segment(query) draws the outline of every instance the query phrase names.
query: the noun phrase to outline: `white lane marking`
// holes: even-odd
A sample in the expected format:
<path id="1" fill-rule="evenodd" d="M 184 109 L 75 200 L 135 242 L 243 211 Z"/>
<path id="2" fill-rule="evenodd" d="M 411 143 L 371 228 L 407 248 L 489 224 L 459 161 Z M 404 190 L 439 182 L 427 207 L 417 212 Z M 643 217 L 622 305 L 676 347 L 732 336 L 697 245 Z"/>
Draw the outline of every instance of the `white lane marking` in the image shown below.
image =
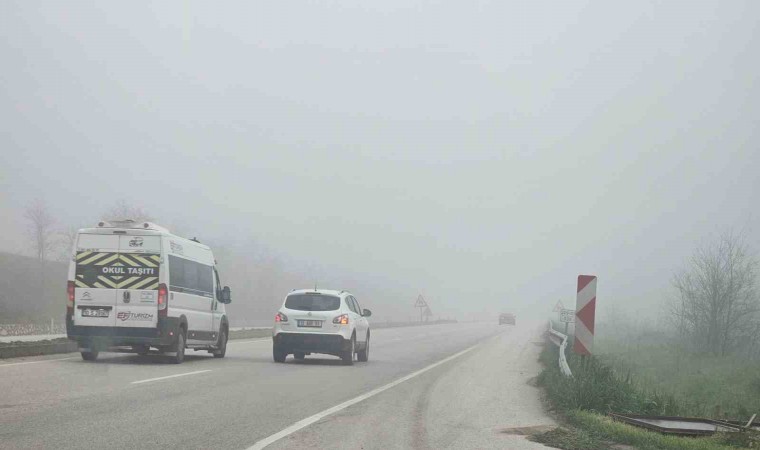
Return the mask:
<path id="1" fill-rule="evenodd" d="M 68 357 L 64 358 L 51 359 L 36 361 L 22 362 L 16 363 L 0 364 L 0 367 L 15 366 L 21 365 L 34 364 L 50 362 L 58 361 L 67 360 L 78 358 L 79 357 Z"/>
<path id="2" fill-rule="evenodd" d="M 154 378 L 136 381 L 129 383 L 132 384 L 139 384 L 168 379 L 185 376 L 193 375 L 213 371 L 210 369 L 204 370 L 197 371 L 178 374 L 161 377 Z"/>
<path id="3" fill-rule="evenodd" d="M 331 415 L 342 410 L 392 388 L 408 380 L 418 376 L 432 369 L 461 356 L 469 352 L 480 344 L 475 345 L 419 370 L 378 388 L 318 413 L 299 421 L 275 434 L 258 441 L 246 450 L 259 450 L 316 422 L 327 416 Z"/>

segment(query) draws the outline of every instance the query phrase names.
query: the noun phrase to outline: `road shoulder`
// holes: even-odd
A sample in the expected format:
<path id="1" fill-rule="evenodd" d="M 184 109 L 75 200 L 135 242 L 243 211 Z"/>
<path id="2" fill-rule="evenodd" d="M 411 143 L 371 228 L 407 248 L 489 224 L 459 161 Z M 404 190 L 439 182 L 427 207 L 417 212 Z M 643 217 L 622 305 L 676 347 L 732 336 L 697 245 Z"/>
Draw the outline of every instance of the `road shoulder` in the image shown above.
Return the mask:
<path id="1" fill-rule="evenodd" d="M 270 448 L 362 448 L 366 449 L 399 448 L 435 449 L 442 448 L 485 448 L 544 449 L 543 445 L 529 441 L 523 436 L 526 429 L 547 430 L 557 425 L 546 413 L 540 398 L 540 391 L 531 381 L 539 372 L 540 335 L 528 330 L 506 327 L 502 333 L 485 341 L 472 351 L 374 397 L 321 420 L 273 444 Z M 335 430 L 347 430 L 337 437 Z"/>

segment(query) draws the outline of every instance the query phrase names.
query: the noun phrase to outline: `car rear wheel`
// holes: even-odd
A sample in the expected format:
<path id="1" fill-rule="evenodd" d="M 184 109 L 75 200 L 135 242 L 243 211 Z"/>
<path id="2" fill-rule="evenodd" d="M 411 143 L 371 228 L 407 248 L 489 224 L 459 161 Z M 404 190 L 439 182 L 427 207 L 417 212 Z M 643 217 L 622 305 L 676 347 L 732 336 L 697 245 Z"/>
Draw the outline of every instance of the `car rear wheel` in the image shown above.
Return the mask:
<path id="1" fill-rule="evenodd" d="M 184 361 L 185 353 L 185 331 L 181 328 L 178 334 L 175 345 L 172 350 L 175 354 L 174 356 L 170 357 L 170 361 L 175 364 L 180 364 Z"/>
<path id="2" fill-rule="evenodd" d="M 284 363 L 286 359 L 287 355 L 287 352 L 279 346 L 275 344 L 273 347 L 273 358 L 275 362 L 280 363 Z"/>
<path id="3" fill-rule="evenodd" d="M 228 339 L 226 330 L 222 330 L 220 334 L 218 343 L 217 348 L 213 353 L 214 358 L 224 358 L 226 351 L 227 341 Z"/>
<path id="4" fill-rule="evenodd" d="M 99 352 L 97 351 L 81 351 L 81 355 L 84 361 L 94 361 L 98 358 Z"/>
<path id="5" fill-rule="evenodd" d="M 366 362 L 368 361 L 369 353 L 370 337 L 369 332 L 366 337 L 366 342 L 364 348 L 358 352 L 357 357 L 358 355 L 358 361 L 362 362 Z"/>
<path id="6" fill-rule="evenodd" d="M 341 354 L 341 358 L 345 365 L 353 365 L 355 349 L 356 348 L 355 341 L 356 341 L 355 336 L 352 336 L 351 341 L 350 339 L 349 349 L 345 351 Z"/>

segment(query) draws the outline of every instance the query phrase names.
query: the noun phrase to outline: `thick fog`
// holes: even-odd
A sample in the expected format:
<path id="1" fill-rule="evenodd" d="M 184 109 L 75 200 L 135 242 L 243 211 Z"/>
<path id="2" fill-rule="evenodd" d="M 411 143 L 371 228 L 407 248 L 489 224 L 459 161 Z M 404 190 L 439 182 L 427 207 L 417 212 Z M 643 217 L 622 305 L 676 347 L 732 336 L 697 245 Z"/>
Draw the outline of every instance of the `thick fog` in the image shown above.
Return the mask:
<path id="1" fill-rule="evenodd" d="M 381 317 L 414 315 L 413 300 L 422 292 L 440 316 L 514 311 L 544 316 L 559 298 L 573 306 L 577 274 L 598 274 L 598 309 L 603 315 L 619 304 L 634 312 L 653 314 L 668 296 L 671 277 L 699 242 L 726 229 L 745 230 L 754 248 L 760 247 L 760 154 L 758 126 L 760 115 L 760 3 L 755 1 L 621 2 L 357 2 L 6 2 L 0 4 L 0 250 L 31 255 L 24 230 L 23 210 L 36 199 L 43 199 L 62 226 L 91 226 L 116 200 L 143 207 L 167 226 L 228 249 L 257 243 L 305 279 L 351 289 Z M 384 291 L 386 298 L 367 298 Z"/>

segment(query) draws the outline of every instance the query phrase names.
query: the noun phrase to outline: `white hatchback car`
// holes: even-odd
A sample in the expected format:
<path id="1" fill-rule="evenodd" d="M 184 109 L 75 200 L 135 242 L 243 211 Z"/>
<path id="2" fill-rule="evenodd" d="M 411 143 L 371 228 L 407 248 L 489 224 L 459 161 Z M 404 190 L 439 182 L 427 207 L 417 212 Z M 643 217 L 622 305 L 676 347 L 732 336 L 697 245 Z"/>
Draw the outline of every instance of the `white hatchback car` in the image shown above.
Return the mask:
<path id="1" fill-rule="evenodd" d="M 366 318 L 371 315 L 371 311 L 361 309 L 355 297 L 347 291 L 320 290 L 294 290 L 287 295 L 283 304 L 276 316 L 273 331 L 273 358 L 275 362 L 284 362 L 288 354 L 293 354 L 296 360 L 303 360 L 305 356 L 314 353 L 330 354 L 340 357 L 345 364 L 352 365 L 356 354 L 358 361 L 367 362 L 369 356 L 370 328 Z"/>

